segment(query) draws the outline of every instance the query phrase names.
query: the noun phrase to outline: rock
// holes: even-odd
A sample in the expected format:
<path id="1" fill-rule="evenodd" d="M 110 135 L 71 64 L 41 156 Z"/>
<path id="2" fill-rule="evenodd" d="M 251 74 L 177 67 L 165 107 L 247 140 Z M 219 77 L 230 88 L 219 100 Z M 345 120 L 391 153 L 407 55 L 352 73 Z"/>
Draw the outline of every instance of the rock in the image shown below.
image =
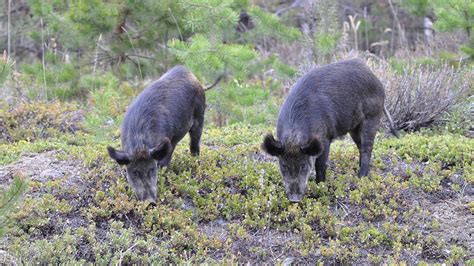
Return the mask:
<path id="1" fill-rule="evenodd" d="M 47 169 L 43 171 L 42 171 L 39 176 L 40 179 L 49 180 L 55 180 L 64 176 L 65 175 L 57 170 L 53 169 Z"/>
<path id="2" fill-rule="evenodd" d="M 80 173 L 85 171 L 80 164 L 74 161 L 58 160 L 56 156 L 61 151 L 54 150 L 41 153 L 35 153 L 25 154 L 16 161 L 7 165 L 0 166 L 0 189 L 8 187 L 15 176 L 20 176 L 30 180 L 42 183 L 61 179 L 61 186 L 73 189 L 83 189 L 85 185 L 81 179 Z"/>

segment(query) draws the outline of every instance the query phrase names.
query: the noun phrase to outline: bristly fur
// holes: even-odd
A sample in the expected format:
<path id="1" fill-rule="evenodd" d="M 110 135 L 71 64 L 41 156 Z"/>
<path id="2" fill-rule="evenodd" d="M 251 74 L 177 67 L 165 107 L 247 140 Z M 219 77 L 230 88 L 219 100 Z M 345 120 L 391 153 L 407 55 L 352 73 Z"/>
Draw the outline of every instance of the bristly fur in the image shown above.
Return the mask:
<path id="1" fill-rule="evenodd" d="M 196 154 L 199 150 L 199 142 L 204 120 L 205 102 L 205 94 L 202 86 L 191 72 L 182 66 L 176 66 L 163 75 L 161 78 L 150 85 L 144 90 L 140 94 L 129 107 L 125 115 L 121 130 L 121 140 L 124 151 L 129 154 L 133 155 L 133 160 L 150 159 L 149 149 L 159 146 L 159 142 L 165 138 L 171 140 L 172 151 L 178 142 L 189 132 L 191 136 L 191 145 Z"/>
<path id="2" fill-rule="evenodd" d="M 264 141 L 262 145 L 261 144 L 261 148 L 269 154 L 273 156 L 277 156 L 283 154 L 285 149 L 284 148 L 281 143 L 281 142 L 275 140 L 272 134 L 267 134 L 264 139 Z"/>
<path id="3" fill-rule="evenodd" d="M 146 160 L 150 159 L 150 157 L 149 150 L 145 148 L 141 148 L 143 149 L 139 149 L 135 150 L 132 156 L 133 160 L 135 161 Z"/>
<path id="4" fill-rule="evenodd" d="M 305 154 L 312 156 L 316 156 L 320 154 L 323 150 L 323 147 L 318 137 L 312 137 L 314 138 L 310 139 L 309 143 L 301 147 L 301 151 Z"/>
<path id="5" fill-rule="evenodd" d="M 329 153 L 330 143 L 335 139 L 346 134 L 350 133 L 360 152 L 360 176 L 367 175 L 374 139 L 382 117 L 384 113 L 385 94 L 383 85 L 362 60 L 348 60 L 315 68 L 301 77 L 293 87 L 281 107 L 277 123 L 277 132 L 276 137 L 285 149 L 285 153 L 292 153 L 294 158 L 304 155 L 317 156 L 315 163 L 316 173 L 318 182 L 325 180 L 326 163 Z M 285 164 L 297 168 L 298 160 L 288 160 Z M 314 136 L 318 136 L 319 143 L 312 143 Z M 308 143 L 313 144 L 307 147 Z"/>
<path id="6" fill-rule="evenodd" d="M 127 180 L 134 189 L 138 200 L 148 200 L 156 203 L 157 191 L 157 168 L 168 166 L 171 160 L 173 151 L 177 143 L 189 132 L 190 138 L 190 150 L 193 155 L 199 155 L 199 145 L 204 122 L 205 102 L 205 95 L 203 87 L 192 73 L 183 66 L 176 66 L 163 75 L 160 79 L 156 81 L 143 90 L 128 108 L 121 129 L 121 142 L 123 151 L 119 151 L 109 148 L 109 155 L 119 163 L 127 166 Z"/>
<path id="7" fill-rule="evenodd" d="M 113 148 L 110 146 L 108 146 L 107 149 L 110 157 L 117 161 L 120 165 L 125 165 L 130 163 L 130 156 L 128 156 L 125 152 L 121 151 L 117 151 Z"/>

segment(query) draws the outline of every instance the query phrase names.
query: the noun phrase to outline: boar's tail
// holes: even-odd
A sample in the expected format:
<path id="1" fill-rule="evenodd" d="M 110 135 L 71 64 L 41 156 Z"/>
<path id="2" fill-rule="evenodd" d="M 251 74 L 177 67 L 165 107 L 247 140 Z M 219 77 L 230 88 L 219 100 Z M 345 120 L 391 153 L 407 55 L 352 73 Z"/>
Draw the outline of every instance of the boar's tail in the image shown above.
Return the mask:
<path id="1" fill-rule="evenodd" d="M 383 110 L 384 112 L 384 113 L 387 118 L 387 119 L 389 122 L 390 131 L 395 137 L 399 138 L 399 134 L 397 130 L 395 129 L 394 124 L 392 118 L 389 113 L 385 105 Z"/>
<path id="2" fill-rule="evenodd" d="M 221 74 L 216 80 L 213 84 L 205 88 L 204 90 L 207 91 L 211 89 L 219 83 L 225 76 L 225 74 Z"/>

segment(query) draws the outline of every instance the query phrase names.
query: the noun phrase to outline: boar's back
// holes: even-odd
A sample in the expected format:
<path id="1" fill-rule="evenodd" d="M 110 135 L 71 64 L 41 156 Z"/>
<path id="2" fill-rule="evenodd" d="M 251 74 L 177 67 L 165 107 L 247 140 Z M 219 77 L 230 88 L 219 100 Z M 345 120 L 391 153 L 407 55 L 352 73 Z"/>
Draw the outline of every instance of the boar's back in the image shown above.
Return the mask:
<path id="1" fill-rule="evenodd" d="M 323 125 L 327 128 L 327 133 L 330 138 L 343 135 L 352 130 L 366 117 L 382 115 L 385 96 L 383 86 L 379 80 L 361 60 L 347 60 L 313 69 L 305 75 L 294 85 L 280 111 L 277 132 L 279 138 L 285 132 L 298 130 L 305 128 L 308 133 L 315 130 L 311 128 Z"/>
<path id="2" fill-rule="evenodd" d="M 167 72 L 159 79 L 144 89 L 127 110 L 122 127 L 122 143 L 126 152 L 132 152 L 139 145 L 144 145 L 151 147 L 156 145 L 155 141 L 159 138 L 165 136 L 169 138 L 174 146 L 189 131 L 194 121 L 194 116 L 205 107 L 205 98 L 204 91 L 200 83 L 191 72 L 182 66 L 176 66 Z"/>

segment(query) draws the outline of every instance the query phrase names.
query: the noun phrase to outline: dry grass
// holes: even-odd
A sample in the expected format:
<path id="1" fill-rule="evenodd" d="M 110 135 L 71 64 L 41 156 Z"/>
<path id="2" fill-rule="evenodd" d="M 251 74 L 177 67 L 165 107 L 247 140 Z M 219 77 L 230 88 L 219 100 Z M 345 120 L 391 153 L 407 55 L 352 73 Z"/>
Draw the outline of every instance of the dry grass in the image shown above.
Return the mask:
<path id="1" fill-rule="evenodd" d="M 467 68 L 455 68 L 448 65 L 444 65 L 440 67 L 431 67 L 411 65 L 406 65 L 401 73 L 395 72 L 387 62 L 380 62 L 371 66 L 372 69 L 385 85 L 387 97 L 386 102 L 387 107 L 392 116 L 396 128 L 400 130 L 412 131 L 416 131 L 424 127 L 429 127 L 443 122 L 442 120 L 446 113 L 459 104 L 466 100 L 472 93 L 474 82 L 471 71 Z"/>

